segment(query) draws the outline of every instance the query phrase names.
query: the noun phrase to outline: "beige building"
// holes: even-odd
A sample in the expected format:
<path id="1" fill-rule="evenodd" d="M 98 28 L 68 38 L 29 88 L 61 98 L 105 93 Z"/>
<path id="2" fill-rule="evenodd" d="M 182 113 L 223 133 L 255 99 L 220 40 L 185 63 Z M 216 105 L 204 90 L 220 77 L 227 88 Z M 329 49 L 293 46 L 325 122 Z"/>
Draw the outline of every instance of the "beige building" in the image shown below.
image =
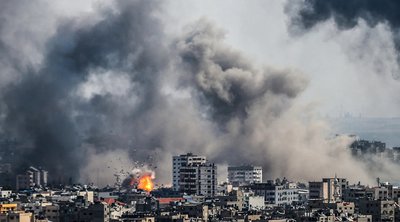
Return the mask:
<path id="1" fill-rule="evenodd" d="M 33 222 L 34 220 L 32 213 L 29 213 L 21 211 L 14 211 L 16 212 L 1 213 L 0 216 L 0 221 L 3 222 Z"/>
<path id="2" fill-rule="evenodd" d="M 8 204 L 0 204 L 0 213 L 6 213 L 12 211 L 16 211 L 17 209 L 17 204 L 15 203 L 10 203 Z"/>
<path id="3" fill-rule="evenodd" d="M 348 187 L 348 183 L 347 179 L 343 178 L 339 178 L 335 177 L 336 178 L 325 178 L 324 177 L 322 181 L 314 182 L 309 182 L 309 199 L 316 199 L 321 200 L 325 203 L 332 203 L 336 202 L 341 201 L 342 194 L 344 190 Z"/>
<path id="4" fill-rule="evenodd" d="M 92 191 L 78 191 L 77 194 L 77 196 L 83 196 L 85 200 L 91 203 L 94 203 L 94 192 Z"/>

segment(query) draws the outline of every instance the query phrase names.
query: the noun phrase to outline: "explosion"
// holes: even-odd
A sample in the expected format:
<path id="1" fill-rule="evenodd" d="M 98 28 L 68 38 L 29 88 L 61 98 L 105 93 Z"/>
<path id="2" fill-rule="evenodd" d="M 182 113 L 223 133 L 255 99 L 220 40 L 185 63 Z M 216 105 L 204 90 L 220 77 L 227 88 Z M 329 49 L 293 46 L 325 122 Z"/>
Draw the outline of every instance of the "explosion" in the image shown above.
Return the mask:
<path id="1" fill-rule="evenodd" d="M 151 192 L 154 188 L 154 184 L 153 180 L 155 179 L 155 175 L 154 171 L 150 170 L 147 168 L 135 168 L 127 179 L 128 181 L 129 179 L 129 186 L 132 187 L 143 190 L 147 192 Z"/>
<path id="2" fill-rule="evenodd" d="M 152 180 L 152 176 L 150 175 L 144 175 L 139 178 L 139 182 L 137 186 L 138 189 L 141 189 L 148 192 L 152 191 L 154 187 L 154 184 Z"/>

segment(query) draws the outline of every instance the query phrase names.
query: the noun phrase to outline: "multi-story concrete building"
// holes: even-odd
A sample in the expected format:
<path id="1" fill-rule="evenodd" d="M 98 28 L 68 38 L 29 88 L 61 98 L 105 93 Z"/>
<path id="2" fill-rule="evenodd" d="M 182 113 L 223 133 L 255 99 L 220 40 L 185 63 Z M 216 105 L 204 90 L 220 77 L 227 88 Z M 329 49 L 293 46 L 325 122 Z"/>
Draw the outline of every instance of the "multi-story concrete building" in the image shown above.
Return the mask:
<path id="1" fill-rule="evenodd" d="M 23 174 L 21 174 L 17 175 L 16 180 L 16 189 L 18 190 L 23 189 L 27 189 L 31 187 L 35 187 L 34 178 L 33 172 L 29 171 L 27 171 Z"/>
<path id="2" fill-rule="evenodd" d="M 372 192 L 373 192 L 373 196 L 374 200 L 385 200 L 392 199 L 392 190 L 393 186 L 388 187 L 386 186 L 381 186 L 379 187 L 375 187 L 371 188 Z"/>
<path id="3" fill-rule="evenodd" d="M 15 222 L 30 222 L 35 221 L 35 219 L 33 213 L 29 212 L 19 211 L 11 211 L 13 212 L 8 212 L 0 213 L 0 221 Z"/>
<path id="4" fill-rule="evenodd" d="M 253 183 L 261 183 L 262 181 L 262 167 L 260 166 L 253 166 L 247 165 L 249 166 L 232 166 L 228 167 L 228 181 L 235 186 L 239 186 L 252 184 Z"/>
<path id="5" fill-rule="evenodd" d="M 352 150 L 353 155 L 362 155 L 367 153 L 372 154 L 376 154 L 385 152 L 386 148 L 386 144 L 382 142 L 378 141 L 377 141 L 357 140 L 353 142 L 350 147 Z"/>
<path id="6" fill-rule="evenodd" d="M 88 206 L 88 208 L 82 209 L 79 213 L 79 221 L 83 221 L 100 222 L 108 222 L 110 217 L 110 209 L 108 205 L 106 203 L 102 202 L 95 202 L 95 203 Z"/>
<path id="7" fill-rule="evenodd" d="M 193 155 L 192 153 L 182 155 L 173 157 L 173 190 L 193 195 L 213 196 L 216 194 L 217 186 L 217 166 L 214 164 L 206 162 L 206 157 L 202 156 Z"/>
<path id="8" fill-rule="evenodd" d="M 40 170 L 32 166 L 30 166 L 27 171 L 30 172 L 31 172 L 32 176 L 32 182 L 33 182 L 35 186 L 39 186 L 41 181 L 41 179 Z"/>
<path id="9" fill-rule="evenodd" d="M 391 200 L 361 200 L 358 207 L 359 208 L 359 212 L 363 214 L 372 215 L 372 221 L 390 221 L 394 222 L 395 220 L 395 201 Z"/>
<path id="10" fill-rule="evenodd" d="M 328 203 L 324 203 L 320 201 L 315 200 L 311 200 L 308 204 L 309 209 L 312 211 L 327 209 L 330 209 L 335 211 L 339 216 L 339 214 L 342 215 L 353 216 L 355 213 L 356 207 L 355 209 L 355 204 L 352 202 L 343 202 Z"/>
<path id="11" fill-rule="evenodd" d="M 0 213 L 5 213 L 11 211 L 16 211 L 17 209 L 17 204 L 15 203 L 6 203 L 4 204 L 0 204 Z"/>
<path id="12" fill-rule="evenodd" d="M 274 188 L 276 189 L 275 193 L 275 204 L 280 206 L 283 205 L 289 205 L 293 203 L 294 202 L 298 202 L 299 200 L 299 195 L 297 185 L 294 183 L 285 183 L 287 184 L 278 185 Z"/>
<path id="13" fill-rule="evenodd" d="M 60 209 L 59 205 L 53 204 L 55 205 L 47 205 L 43 207 L 43 213 L 44 217 L 50 221 L 55 222 L 59 222 L 60 213 Z"/>
<path id="14" fill-rule="evenodd" d="M 248 189 L 254 192 L 255 195 L 264 197 L 265 204 L 273 204 L 275 203 L 276 185 L 271 181 L 266 182 L 268 183 L 258 183 L 250 185 L 246 187 L 242 187 L 245 189 Z"/>
<path id="15" fill-rule="evenodd" d="M 180 204 L 177 206 L 176 207 L 176 211 L 182 214 L 186 214 L 191 218 L 193 218 L 192 221 L 203 221 L 207 222 L 208 220 L 208 214 L 209 210 L 207 205 L 204 205 L 200 203 L 183 203 L 185 204 Z"/>
<path id="16" fill-rule="evenodd" d="M 309 199 L 319 199 L 326 203 L 330 203 L 340 201 L 342 197 L 343 190 L 347 189 L 349 185 L 348 186 L 348 181 L 344 178 L 340 178 L 334 177 L 336 178 L 323 178 L 322 182 L 319 181 L 315 182 L 309 182 Z"/>
<path id="17" fill-rule="evenodd" d="M 258 196 L 263 196 L 266 205 L 270 204 L 271 205 L 279 205 L 277 206 L 289 205 L 293 203 L 294 202 L 298 202 L 299 200 L 299 196 L 298 189 L 295 183 L 290 183 L 290 182 L 279 184 L 270 181 L 266 183 L 256 183 L 249 186 L 247 187 L 250 189 Z"/>
<path id="18" fill-rule="evenodd" d="M 47 186 L 48 182 L 48 171 L 44 170 L 45 169 L 40 169 L 40 185 L 44 187 Z"/>
<path id="19" fill-rule="evenodd" d="M 181 168 L 183 166 L 193 166 L 200 165 L 206 163 L 206 157 L 204 156 L 200 156 L 194 155 L 191 153 L 181 155 L 177 156 L 173 156 L 173 189 L 178 192 L 180 188 L 179 184 Z"/>
<path id="20" fill-rule="evenodd" d="M 207 163 L 199 166 L 198 167 L 199 172 L 198 183 L 198 195 L 209 196 L 213 196 L 216 194 L 217 186 L 217 166 L 213 163 Z"/>
<path id="21" fill-rule="evenodd" d="M 370 188 L 365 186 L 359 185 L 351 185 L 344 189 L 342 195 L 342 201 L 353 202 L 357 204 L 358 204 L 359 201 L 365 199 L 374 199 L 374 193 L 373 189 Z"/>
<path id="22" fill-rule="evenodd" d="M 217 185 L 217 165 L 209 163 L 205 163 L 203 164 L 182 166 L 180 170 L 178 185 L 179 186 L 178 191 L 189 194 L 193 195 L 212 196 L 216 195 Z"/>
<path id="23" fill-rule="evenodd" d="M 310 181 L 309 184 L 309 199 L 314 200 L 319 199 L 323 199 L 324 195 L 323 191 L 325 190 L 323 189 L 324 185 L 323 182 L 319 181 Z"/>
<path id="24" fill-rule="evenodd" d="M 17 175 L 16 180 L 16 188 L 17 190 L 22 189 L 26 189 L 37 186 L 38 187 L 43 186 L 43 187 L 47 185 L 48 176 L 48 172 L 47 171 L 42 169 L 38 169 L 32 166 L 22 174 Z"/>

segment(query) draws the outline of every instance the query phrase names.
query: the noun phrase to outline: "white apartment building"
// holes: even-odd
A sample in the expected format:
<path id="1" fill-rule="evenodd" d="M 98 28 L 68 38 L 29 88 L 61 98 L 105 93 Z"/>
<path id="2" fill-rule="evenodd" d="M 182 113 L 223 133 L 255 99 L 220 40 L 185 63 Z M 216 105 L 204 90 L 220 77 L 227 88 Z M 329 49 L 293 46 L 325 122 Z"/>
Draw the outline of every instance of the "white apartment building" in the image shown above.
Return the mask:
<path id="1" fill-rule="evenodd" d="M 275 187 L 275 204 L 280 206 L 283 205 L 289 205 L 293 203 L 294 202 L 298 202 L 299 200 L 299 192 L 296 183 L 290 183 L 291 182 L 281 185 Z"/>
<path id="2" fill-rule="evenodd" d="M 198 188 L 197 195 L 208 196 L 213 196 L 216 194 L 217 186 L 217 168 L 215 164 L 207 163 L 203 164 L 198 166 Z"/>
<path id="3" fill-rule="evenodd" d="M 293 203 L 294 202 L 298 202 L 299 200 L 299 189 L 298 189 L 296 184 L 294 183 L 289 182 L 282 184 L 278 184 L 271 182 L 267 182 L 269 183 L 257 183 L 247 186 L 258 196 L 263 196 L 266 205 L 279 205 L 277 206 L 289 205 Z"/>
<path id="4" fill-rule="evenodd" d="M 22 174 L 17 175 L 16 180 L 16 186 L 17 190 L 22 189 L 26 189 L 31 188 L 37 186 L 37 187 L 42 186 L 44 186 L 43 187 L 47 185 L 48 177 L 48 172 L 45 170 L 36 168 L 31 166 Z"/>
<path id="5" fill-rule="evenodd" d="M 248 185 L 254 183 L 261 183 L 262 181 L 262 167 L 260 166 L 232 166 L 228 167 L 228 180 L 231 184 L 235 186 L 239 186 Z"/>
<path id="6" fill-rule="evenodd" d="M 173 157 L 173 189 L 177 191 L 191 195 L 214 196 L 216 194 L 217 186 L 217 166 L 214 164 L 206 162 L 206 158 L 203 156 L 197 156 L 190 153 L 187 154 Z"/>
<path id="7" fill-rule="evenodd" d="M 204 156 L 200 156 L 194 155 L 191 153 L 181 155 L 177 156 L 173 156 L 173 190 L 178 191 L 179 191 L 179 181 L 180 171 L 182 166 L 187 166 L 192 165 L 190 166 L 200 165 L 206 163 L 206 157 Z"/>

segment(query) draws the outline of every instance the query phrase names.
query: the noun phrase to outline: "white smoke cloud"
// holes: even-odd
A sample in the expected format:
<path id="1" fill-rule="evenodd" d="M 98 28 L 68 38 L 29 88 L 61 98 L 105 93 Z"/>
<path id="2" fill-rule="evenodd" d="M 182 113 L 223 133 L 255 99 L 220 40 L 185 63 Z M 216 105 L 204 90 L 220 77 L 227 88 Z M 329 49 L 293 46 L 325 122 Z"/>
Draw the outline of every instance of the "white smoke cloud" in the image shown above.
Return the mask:
<path id="1" fill-rule="evenodd" d="M 100 70 L 93 73 L 89 74 L 87 81 L 79 86 L 78 85 L 77 93 L 83 97 L 84 99 L 88 100 L 92 99 L 95 95 L 104 95 L 108 94 L 119 97 L 128 96 L 129 92 L 133 90 L 132 87 L 133 87 L 130 81 L 129 75 L 124 73 L 107 72 L 106 69 L 104 72 Z"/>

